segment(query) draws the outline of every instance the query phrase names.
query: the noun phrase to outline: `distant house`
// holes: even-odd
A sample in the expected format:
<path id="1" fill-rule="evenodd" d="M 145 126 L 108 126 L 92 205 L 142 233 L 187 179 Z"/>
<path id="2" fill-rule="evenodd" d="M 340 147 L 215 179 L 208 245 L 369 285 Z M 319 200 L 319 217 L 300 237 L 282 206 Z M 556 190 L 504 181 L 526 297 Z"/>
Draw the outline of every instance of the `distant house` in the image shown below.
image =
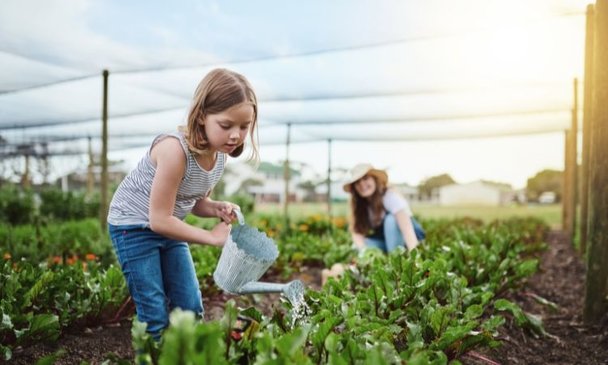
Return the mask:
<path id="1" fill-rule="evenodd" d="M 512 190 L 509 185 L 503 184 L 491 183 L 480 180 L 464 184 L 453 184 L 444 186 L 439 189 L 439 204 L 444 206 L 457 205 L 482 205 L 497 206 L 506 204 L 514 200 Z"/>
<path id="2" fill-rule="evenodd" d="M 396 184 L 391 186 L 398 191 L 403 197 L 405 197 L 408 202 L 417 202 L 421 201 L 421 197 L 419 191 L 417 187 L 411 186 L 405 183 L 401 183 L 403 184 Z"/>
<path id="3" fill-rule="evenodd" d="M 557 200 L 557 194 L 554 192 L 550 191 L 546 191 L 541 193 L 537 201 L 541 204 L 552 204 L 556 202 Z"/>
<path id="4" fill-rule="evenodd" d="M 285 190 L 284 169 L 282 165 L 277 165 L 266 162 L 261 162 L 256 171 L 251 165 L 243 163 L 234 164 L 230 166 L 230 172 L 226 172 L 225 180 L 226 184 L 225 191 L 226 194 L 233 194 L 240 190 L 245 192 L 254 196 L 256 202 L 285 202 Z M 301 201 L 305 193 L 297 187 L 301 181 L 300 172 L 290 168 L 289 195 L 289 201 Z"/>

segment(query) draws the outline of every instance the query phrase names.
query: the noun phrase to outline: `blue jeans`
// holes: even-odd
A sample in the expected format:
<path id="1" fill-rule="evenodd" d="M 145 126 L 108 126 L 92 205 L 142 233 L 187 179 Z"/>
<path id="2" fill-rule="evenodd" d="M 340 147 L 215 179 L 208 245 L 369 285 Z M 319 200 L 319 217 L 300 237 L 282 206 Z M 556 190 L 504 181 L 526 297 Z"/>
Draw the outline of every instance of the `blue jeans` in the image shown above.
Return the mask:
<path id="1" fill-rule="evenodd" d="M 138 320 L 147 323 L 147 330 L 155 340 L 160 340 L 162 332 L 169 324 L 169 312 L 178 307 L 184 310 L 191 310 L 202 318 L 204 311 L 202 301 L 202 297 L 191 254 L 187 243 L 167 238 L 152 231 L 141 225 L 127 225 L 115 226 L 110 224 L 108 228 L 112 242 L 128 286 L 129 291 L 136 307 Z"/>
<path id="2" fill-rule="evenodd" d="M 404 239 L 395 217 L 393 214 L 387 213 L 383 221 L 384 239 L 366 237 L 365 242 L 367 247 L 378 248 L 385 252 L 390 252 L 394 250 L 398 247 L 405 247 Z M 411 220 L 417 239 L 420 241 L 424 239 L 426 235 L 420 224 L 412 216 Z"/>

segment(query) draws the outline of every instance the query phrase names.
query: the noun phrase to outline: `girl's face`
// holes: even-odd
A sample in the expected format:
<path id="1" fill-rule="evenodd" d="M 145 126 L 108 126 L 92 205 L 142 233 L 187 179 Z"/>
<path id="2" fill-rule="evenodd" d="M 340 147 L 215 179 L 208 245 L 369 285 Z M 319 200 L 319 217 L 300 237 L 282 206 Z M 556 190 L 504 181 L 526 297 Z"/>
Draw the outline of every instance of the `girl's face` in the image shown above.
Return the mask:
<path id="1" fill-rule="evenodd" d="M 209 144 L 209 148 L 211 152 L 219 151 L 225 153 L 231 153 L 238 147 L 243 144 L 250 127 L 254 120 L 254 109 L 252 105 L 247 103 L 240 103 L 222 112 L 215 114 L 208 114 L 204 119 L 203 123 Z"/>
<path id="2" fill-rule="evenodd" d="M 358 180 L 353 184 L 355 189 L 359 195 L 363 198 L 369 198 L 375 193 L 377 186 L 375 179 L 371 175 L 366 175 Z"/>

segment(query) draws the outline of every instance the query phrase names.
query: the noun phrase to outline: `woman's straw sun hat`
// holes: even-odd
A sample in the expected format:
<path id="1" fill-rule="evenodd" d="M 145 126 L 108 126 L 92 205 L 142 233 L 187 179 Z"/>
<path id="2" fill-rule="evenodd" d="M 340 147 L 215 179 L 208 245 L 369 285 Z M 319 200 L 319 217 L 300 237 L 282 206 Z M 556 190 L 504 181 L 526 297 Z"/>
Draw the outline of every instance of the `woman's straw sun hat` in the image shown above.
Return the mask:
<path id="1" fill-rule="evenodd" d="M 366 175 L 370 175 L 375 177 L 381 184 L 386 185 L 388 181 L 388 175 L 384 170 L 376 169 L 370 164 L 366 163 L 361 163 L 356 165 L 349 171 L 349 175 L 343 187 L 344 192 L 350 192 L 353 183 L 354 183 Z"/>

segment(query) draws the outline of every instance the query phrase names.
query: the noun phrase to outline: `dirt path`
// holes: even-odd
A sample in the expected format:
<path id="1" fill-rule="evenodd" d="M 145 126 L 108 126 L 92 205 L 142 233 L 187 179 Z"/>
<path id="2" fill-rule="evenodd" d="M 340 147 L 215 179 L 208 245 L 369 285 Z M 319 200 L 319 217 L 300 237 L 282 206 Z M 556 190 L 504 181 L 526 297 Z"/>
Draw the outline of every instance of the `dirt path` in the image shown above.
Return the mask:
<path id="1" fill-rule="evenodd" d="M 501 332 L 504 345 L 495 350 L 486 352 L 485 357 L 498 364 L 540 364 L 547 365 L 568 364 L 603 365 L 608 364 L 608 316 L 594 327 L 590 327 L 582 325 L 582 311 L 584 300 L 585 270 L 583 262 L 562 231 L 552 231 L 547 238 L 549 249 L 542 254 L 539 272 L 530 279 L 523 291 L 517 293 L 509 298 L 521 305 L 525 311 L 542 317 L 545 329 L 551 336 L 537 339 L 529 335 L 510 322 Z M 540 304 L 531 297 L 534 293 L 558 305 L 558 309 L 554 310 L 547 306 Z M 477 360 L 467 357 L 468 364 L 492 364 L 492 362 Z"/>
<path id="2" fill-rule="evenodd" d="M 584 297 L 584 266 L 579 256 L 575 253 L 566 237 L 561 232 L 555 231 L 548 236 L 549 249 L 543 253 L 539 272 L 530 280 L 522 292 L 512 295 L 510 299 L 522 305 L 525 311 L 542 316 L 546 331 L 553 336 L 536 339 L 510 323 L 500 332 L 503 344 L 500 348 L 467 355 L 462 359 L 462 363 L 475 365 L 488 364 L 579 364 L 591 365 L 608 364 L 608 319 L 591 328 L 581 324 L 581 313 Z M 53 352 L 58 348 L 64 348 L 67 352 L 56 364 L 76 364 L 82 361 L 98 364 L 104 360 L 107 353 L 112 352 L 122 358 L 132 358 L 133 352 L 131 345 L 130 322 L 126 320 L 116 325 L 75 331 L 64 335 L 55 346 L 38 345 L 16 352 L 15 357 L 11 364 L 33 364 L 39 357 Z M 243 305 L 254 305 L 265 313 L 271 312 L 273 307 L 278 305 L 278 295 L 244 297 L 240 298 L 223 295 L 205 300 L 206 316 L 209 320 L 219 318 L 223 313 L 223 303 L 230 298 L 237 300 Z M 298 277 L 314 289 L 318 289 L 320 282 L 319 268 L 306 268 Z M 558 304 L 558 310 L 554 311 L 531 298 L 532 293 Z"/>

